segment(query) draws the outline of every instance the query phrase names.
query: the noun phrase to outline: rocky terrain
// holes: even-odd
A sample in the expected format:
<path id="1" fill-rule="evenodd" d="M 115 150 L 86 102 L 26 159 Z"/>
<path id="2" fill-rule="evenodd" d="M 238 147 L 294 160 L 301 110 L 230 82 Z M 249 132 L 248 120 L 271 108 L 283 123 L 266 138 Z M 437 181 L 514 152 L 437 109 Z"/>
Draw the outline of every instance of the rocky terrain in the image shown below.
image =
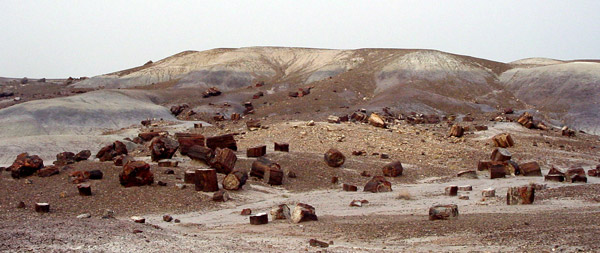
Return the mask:
<path id="1" fill-rule="evenodd" d="M 2 218 L 0 251 L 178 251 L 331 251 L 335 252 L 408 251 L 599 251 L 592 237 L 598 232 L 600 146 L 598 104 L 600 64 L 592 60 L 568 61 L 534 58 L 504 63 L 430 50 L 376 49 L 342 50 L 264 47 L 185 52 L 134 68 L 89 78 L 50 79 L 1 78 L 0 88 L 0 204 Z"/>

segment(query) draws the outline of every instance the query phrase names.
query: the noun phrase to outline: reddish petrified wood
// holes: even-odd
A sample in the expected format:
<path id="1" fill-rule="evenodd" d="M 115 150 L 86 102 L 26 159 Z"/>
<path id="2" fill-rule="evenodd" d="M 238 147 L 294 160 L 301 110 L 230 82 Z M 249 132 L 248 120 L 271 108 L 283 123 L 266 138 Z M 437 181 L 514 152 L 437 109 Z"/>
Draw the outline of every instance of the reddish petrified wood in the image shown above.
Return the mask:
<path id="1" fill-rule="evenodd" d="M 507 205 L 530 204 L 534 203 L 535 193 L 535 188 L 531 186 L 523 186 L 521 187 L 509 187 L 507 193 Z"/>
<path id="2" fill-rule="evenodd" d="M 280 165 L 265 158 L 261 157 L 254 161 L 251 168 L 250 176 L 257 177 L 263 179 L 267 183 L 273 185 L 279 185 L 283 184 L 284 173 L 280 166 Z"/>
<path id="3" fill-rule="evenodd" d="M 392 191 L 392 186 L 390 182 L 386 180 L 383 176 L 375 176 L 365 185 L 364 190 L 366 192 L 371 192 L 375 193 L 380 192 L 387 192 Z"/>
<path id="4" fill-rule="evenodd" d="M 88 181 L 90 178 L 90 172 L 86 171 L 74 171 L 69 174 L 69 179 L 71 183 L 77 184 Z"/>
<path id="5" fill-rule="evenodd" d="M 276 151 L 285 152 L 289 152 L 289 144 L 287 143 L 279 143 L 275 142 L 274 145 L 274 150 Z"/>
<path id="6" fill-rule="evenodd" d="M 248 178 L 248 173 L 245 171 L 238 170 L 234 170 L 228 175 L 224 178 L 222 184 L 223 184 L 223 188 L 227 190 L 238 190 L 242 188 L 242 187 L 246 182 Z"/>
<path id="7" fill-rule="evenodd" d="M 237 151 L 237 145 L 233 134 L 228 134 L 224 135 L 211 137 L 206 138 L 206 146 L 212 149 L 221 148 L 228 148 L 232 150 Z"/>
<path id="8" fill-rule="evenodd" d="M 215 155 L 213 159 L 211 160 L 210 164 L 212 168 L 215 168 L 218 173 L 225 174 L 229 174 L 234 169 L 237 158 L 233 150 L 226 148 L 220 149 L 222 148 L 217 148 L 215 151 Z"/>
<path id="9" fill-rule="evenodd" d="M 489 169 L 490 173 L 490 179 L 501 178 L 505 178 L 507 169 L 506 168 L 505 164 L 501 163 L 502 164 L 496 164 L 492 165 Z"/>
<path id="10" fill-rule="evenodd" d="M 272 218 L 272 220 L 276 220 L 281 219 L 285 220 L 290 219 L 290 211 L 289 207 L 285 204 L 281 204 L 279 205 L 274 207 L 270 210 L 270 214 Z"/>
<path id="11" fill-rule="evenodd" d="M 171 159 L 177 150 L 179 145 L 175 140 L 165 136 L 161 136 L 154 139 L 153 140 L 150 146 L 151 155 L 152 161 L 158 161 L 164 159 Z"/>
<path id="12" fill-rule="evenodd" d="M 576 182 L 587 183 L 587 177 L 583 168 L 571 168 L 570 170 L 569 168 L 565 174 L 565 178 L 566 182 L 574 183 Z"/>
<path id="13" fill-rule="evenodd" d="M 291 213 L 291 218 L 294 223 L 296 223 L 308 221 L 317 221 L 318 219 L 314 207 L 310 205 L 302 203 L 298 203 L 295 208 L 292 214 Z"/>
<path id="14" fill-rule="evenodd" d="M 442 220 L 453 219 L 457 218 L 459 214 L 458 210 L 458 206 L 454 204 L 449 204 L 451 205 L 438 205 L 434 206 L 429 209 L 429 220 Z"/>
<path id="15" fill-rule="evenodd" d="M 324 159 L 327 164 L 328 165 L 332 167 L 339 167 L 343 165 L 345 161 L 345 157 L 341 152 L 336 149 L 331 148 L 324 155 Z"/>
<path id="16" fill-rule="evenodd" d="M 7 169 L 10 171 L 13 178 L 18 178 L 25 177 L 29 176 L 33 174 L 44 167 L 43 160 L 39 156 L 35 155 L 31 156 L 27 153 L 23 153 L 18 155 L 12 165 Z"/>
<path id="17" fill-rule="evenodd" d="M 497 161 L 501 162 L 510 160 L 512 156 L 512 155 L 507 149 L 503 148 L 495 148 L 492 153 L 490 159 L 493 161 Z"/>
<path id="18" fill-rule="evenodd" d="M 48 213 L 50 210 L 50 205 L 47 203 L 36 203 L 35 206 L 35 211 L 39 213 Z"/>
<path id="19" fill-rule="evenodd" d="M 179 150 L 182 155 L 187 155 L 188 152 L 191 147 L 196 145 L 200 146 L 204 146 L 205 144 L 205 138 L 203 135 L 199 134 L 180 133 L 176 133 L 175 138 L 176 136 L 178 143 L 179 141 Z"/>
<path id="20" fill-rule="evenodd" d="M 396 177 L 401 176 L 403 172 L 403 168 L 401 162 L 399 161 L 394 161 L 396 162 L 392 162 L 386 165 L 382 168 L 383 174 L 384 176 L 391 177 Z"/>
<path id="21" fill-rule="evenodd" d="M 160 132 L 146 132 L 142 133 L 139 133 L 138 136 L 140 138 L 145 142 L 150 141 L 154 138 L 160 135 L 162 133 Z"/>
<path id="22" fill-rule="evenodd" d="M 78 184 L 77 186 L 79 194 L 79 195 L 84 196 L 91 196 L 92 194 L 91 188 L 90 184 Z"/>
<path id="23" fill-rule="evenodd" d="M 75 155 L 74 159 L 78 162 L 80 161 L 87 160 L 91 155 L 91 151 L 89 150 L 83 150 L 81 151 Z"/>
<path id="24" fill-rule="evenodd" d="M 194 179 L 195 186 L 195 190 L 197 191 L 212 192 L 219 191 L 217 177 L 215 169 L 197 169 L 195 173 L 195 181 Z"/>
<path id="25" fill-rule="evenodd" d="M 530 162 L 519 165 L 520 175 L 527 176 L 542 176 L 541 168 L 540 167 L 538 163 L 534 161 L 535 162 Z"/>
<path id="26" fill-rule="evenodd" d="M 343 191 L 356 191 L 358 190 L 357 186 L 347 184 L 343 184 L 342 187 L 343 187 Z"/>
<path id="27" fill-rule="evenodd" d="M 116 141 L 112 144 L 108 145 L 104 147 L 96 154 L 96 158 L 99 158 L 100 161 L 111 161 L 116 157 L 120 155 L 127 155 L 128 153 L 126 146 L 122 142 L 118 141 Z"/>
<path id="28" fill-rule="evenodd" d="M 445 195 L 450 196 L 457 196 L 458 190 L 458 186 L 454 185 L 452 185 L 445 188 Z"/>
<path id="29" fill-rule="evenodd" d="M 47 177 L 59 174 L 59 168 L 55 166 L 47 166 L 49 167 L 44 167 L 44 168 L 37 171 L 37 176 L 40 177 Z"/>
<path id="30" fill-rule="evenodd" d="M 247 157 L 260 157 L 265 155 L 267 150 L 265 145 L 261 145 L 263 146 L 259 146 L 250 148 L 247 149 Z"/>
<path id="31" fill-rule="evenodd" d="M 462 137 L 464 134 L 464 128 L 461 126 L 457 125 L 453 125 L 450 130 L 449 135 L 449 136 L 458 137 Z"/>
<path id="32" fill-rule="evenodd" d="M 184 172 L 184 183 L 189 184 L 193 184 L 195 180 L 195 170 L 188 170 Z"/>
<path id="33" fill-rule="evenodd" d="M 505 148 L 511 147 L 514 146 L 514 140 L 513 140 L 511 135 L 507 133 L 502 133 L 492 137 L 493 142 L 496 147 Z"/>
<path id="34" fill-rule="evenodd" d="M 258 225 L 267 224 L 268 222 L 268 214 L 266 213 L 260 213 L 258 214 L 249 216 L 250 224 L 254 225 Z"/>
<path id="35" fill-rule="evenodd" d="M 192 145 L 187 151 L 186 155 L 191 158 L 195 160 L 199 160 L 204 162 L 208 164 L 211 162 L 214 156 L 214 151 L 210 148 L 198 145 Z"/>
<path id="36" fill-rule="evenodd" d="M 261 128 L 261 124 L 260 120 L 248 120 L 246 123 L 247 129 L 251 131 L 257 130 Z"/>
<path id="37" fill-rule="evenodd" d="M 150 170 L 150 165 L 142 161 L 135 161 L 127 163 L 123 168 L 123 171 L 119 174 L 119 178 L 120 184 L 126 187 L 137 186 L 150 185 L 154 182 L 154 178 L 153 174 Z"/>
<path id="38" fill-rule="evenodd" d="M 62 166 L 75 163 L 75 154 L 71 152 L 63 152 L 56 155 L 56 161 L 55 161 L 52 163 L 58 166 Z"/>
<path id="39" fill-rule="evenodd" d="M 243 209 L 240 214 L 243 215 L 250 215 L 252 214 L 252 210 L 248 208 L 244 209 Z"/>

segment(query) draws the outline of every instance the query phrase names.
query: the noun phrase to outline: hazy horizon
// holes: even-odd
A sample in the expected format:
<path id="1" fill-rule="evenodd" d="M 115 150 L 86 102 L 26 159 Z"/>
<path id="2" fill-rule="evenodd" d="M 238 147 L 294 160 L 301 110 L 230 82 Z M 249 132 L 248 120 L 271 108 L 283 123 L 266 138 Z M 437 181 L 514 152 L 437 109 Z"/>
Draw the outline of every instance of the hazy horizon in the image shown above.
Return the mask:
<path id="1" fill-rule="evenodd" d="M 600 1 L 375 1 L 219 1 L 213 2 L 201 1 L 104 1 L 100 2 L 78 1 L 2 1 L 0 29 L 5 33 L 0 39 L 0 77 L 61 78 L 99 75 L 141 65 L 149 60 L 156 61 L 183 51 L 262 46 L 296 47 L 339 49 L 390 48 L 431 49 L 503 62 L 508 62 L 531 57 L 542 57 L 562 60 L 583 59 L 600 59 L 600 48 L 597 43 L 600 39 L 599 19 Z"/>

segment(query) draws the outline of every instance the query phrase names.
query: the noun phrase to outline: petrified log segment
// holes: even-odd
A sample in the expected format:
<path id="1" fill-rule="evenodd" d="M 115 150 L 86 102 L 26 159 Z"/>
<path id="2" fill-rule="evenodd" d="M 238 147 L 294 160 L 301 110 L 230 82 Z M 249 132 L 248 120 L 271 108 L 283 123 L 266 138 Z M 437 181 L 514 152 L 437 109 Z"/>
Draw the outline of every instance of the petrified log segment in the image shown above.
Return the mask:
<path id="1" fill-rule="evenodd" d="M 248 175 L 246 171 L 236 170 L 234 170 L 224 178 L 222 184 L 223 184 L 223 188 L 227 190 L 238 190 L 242 188 L 242 187 L 246 182 L 248 178 Z"/>
<path id="2" fill-rule="evenodd" d="M 78 184 L 77 186 L 79 194 L 79 195 L 84 196 L 91 196 L 92 194 L 91 188 L 90 184 L 86 184 L 88 183 L 84 184 Z"/>
<path id="3" fill-rule="evenodd" d="M 206 146 L 212 149 L 221 148 L 221 149 L 228 148 L 232 150 L 237 151 L 237 145 L 235 140 L 233 134 L 225 134 L 227 135 L 216 136 L 207 138 L 206 141 Z"/>
<path id="4" fill-rule="evenodd" d="M 527 128 L 531 128 L 530 129 L 535 127 L 533 120 L 533 116 L 527 112 L 524 112 L 519 118 L 517 121 L 518 123 Z"/>
<path id="5" fill-rule="evenodd" d="M 150 141 L 154 138 L 159 136 L 162 133 L 160 132 L 145 132 L 143 133 L 139 133 L 138 136 L 140 138 L 145 142 Z"/>
<path id="6" fill-rule="evenodd" d="M 358 190 L 357 186 L 347 184 L 343 184 L 342 187 L 343 187 L 343 191 L 356 191 Z"/>
<path id="7" fill-rule="evenodd" d="M 241 119 L 241 115 L 237 113 L 232 113 L 230 117 L 230 120 L 235 121 L 237 121 Z"/>
<path id="8" fill-rule="evenodd" d="M 44 167 L 43 160 L 39 156 L 35 155 L 31 156 L 27 153 L 23 153 L 18 155 L 12 165 L 7 169 L 11 171 L 11 176 L 14 178 L 18 178 L 25 177 L 29 176 L 33 174 Z"/>
<path id="9" fill-rule="evenodd" d="M 488 188 L 482 191 L 482 196 L 485 197 L 495 197 L 495 189 L 493 188 Z"/>
<path id="10" fill-rule="evenodd" d="M 35 211 L 39 213 L 48 213 L 50 210 L 50 205 L 47 203 L 36 203 L 35 206 Z"/>
<path id="11" fill-rule="evenodd" d="M 510 160 L 508 161 L 503 162 L 505 166 L 507 175 L 521 175 L 522 173 L 522 172 L 519 165 L 515 162 Z"/>
<path id="12" fill-rule="evenodd" d="M 132 157 L 128 155 L 119 155 L 113 159 L 113 162 L 115 166 L 123 166 L 130 162 L 134 161 L 133 157 Z"/>
<path id="13" fill-rule="evenodd" d="M 179 163 L 179 162 L 174 160 L 168 159 L 164 159 L 159 161 L 158 162 L 158 166 L 161 167 L 177 167 Z"/>
<path id="14" fill-rule="evenodd" d="M 195 172 L 195 181 L 194 179 L 195 186 L 195 190 L 197 191 L 212 192 L 219 191 L 217 177 L 215 169 L 197 169 Z"/>
<path id="15" fill-rule="evenodd" d="M 248 208 L 244 209 L 243 209 L 240 214 L 243 215 L 250 215 L 252 214 L 252 210 Z"/>
<path id="16" fill-rule="evenodd" d="M 176 133 L 176 137 L 178 142 L 179 142 L 179 150 L 182 155 L 187 155 L 190 148 L 197 145 L 200 146 L 204 146 L 205 144 L 205 138 L 203 135 L 199 134 L 180 133 Z"/>
<path id="17" fill-rule="evenodd" d="M 246 123 L 247 129 L 251 131 L 253 131 L 257 130 L 261 128 L 261 124 L 260 120 L 248 120 Z"/>
<path id="18" fill-rule="evenodd" d="M 80 161 L 87 160 L 91 155 L 91 151 L 89 150 L 83 150 L 81 151 L 75 155 L 74 159 L 78 162 Z"/>
<path id="19" fill-rule="evenodd" d="M 71 152 L 63 152 L 56 155 L 56 160 L 53 164 L 57 165 L 58 166 L 62 166 L 75 163 L 75 154 Z"/>
<path id="20" fill-rule="evenodd" d="M 506 148 L 514 146 L 514 140 L 513 140 L 511 135 L 507 133 L 502 133 L 497 135 L 492 138 L 493 141 L 495 146 L 498 147 L 502 148 Z"/>
<path id="21" fill-rule="evenodd" d="M 354 112 L 350 117 L 351 120 L 357 122 L 365 122 L 367 119 L 367 115 L 361 112 Z"/>
<path id="22" fill-rule="evenodd" d="M 92 170 L 90 171 L 89 172 L 89 179 L 94 180 L 99 180 L 103 178 L 103 174 L 102 171 L 98 170 Z"/>
<path id="23" fill-rule="evenodd" d="M 597 169 L 592 169 L 588 170 L 588 176 L 593 177 L 599 177 L 600 175 L 600 171 Z"/>
<path id="24" fill-rule="evenodd" d="M 399 161 L 394 161 L 396 162 L 392 162 L 384 166 L 382 169 L 384 176 L 391 177 L 396 177 L 401 176 L 403 172 L 403 168 L 401 162 Z"/>
<path id="25" fill-rule="evenodd" d="M 165 136 L 161 136 L 154 139 L 153 140 L 150 146 L 151 154 L 152 161 L 158 161 L 164 159 L 171 159 L 177 150 L 179 146 L 177 142 Z"/>
<path id="26" fill-rule="evenodd" d="M 274 207 L 270 210 L 270 214 L 272 218 L 272 220 L 276 220 L 281 219 L 285 220 L 290 219 L 291 215 L 290 216 L 290 211 L 289 207 L 285 204 L 282 204 Z"/>
<path id="27" fill-rule="evenodd" d="M 386 180 L 383 176 L 375 176 L 365 185 L 364 190 L 366 192 L 371 192 L 375 193 L 380 192 L 388 192 L 392 191 L 392 187 L 390 182 Z"/>
<path id="28" fill-rule="evenodd" d="M 292 212 L 291 218 L 294 223 L 297 223 L 307 221 L 317 221 L 318 219 L 314 207 L 310 205 L 302 203 L 298 203 L 294 209 L 293 214 Z"/>
<path id="29" fill-rule="evenodd" d="M 512 156 L 512 155 L 507 149 L 503 148 L 495 148 L 492 153 L 490 159 L 493 161 L 497 161 L 501 162 L 510 160 Z"/>
<path id="30" fill-rule="evenodd" d="M 314 239 L 310 239 L 309 241 L 309 245 L 313 247 L 316 247 L 325 248 L 329 247 L 329 244 L 325 242 Z"/>
<path id="31" fill-rule="evenodd" d="M 254 225 L 258 225 L 267 224 L 268 222 L 268 214 L 266 213 L 260 213 L 258 214 L 249 216 L 250 224 Z"/>
<path id="32" fill-rule="evenodd" d="M 280 169 L 269 168 L 271 169 L 265 170 L 263 181 L 268 184 L 273 185 L 283 185 L 284 171 Z"/>
<path id="33" fill-rule="evenodd" d="M 457 125 L 453 125 L 450 130 L 449 135 L 449 136 L 458 137 L 462 137 L 464 134 L 464 128 L 461 126 Z"/>
<path id="34" fill-rule="evenodd" d="M 458 186 L 454 185 L 452 185 L 445 188 L 445 195 L 450 196 L 457 196 L 458 190 Z"/>
<path id="35" fill-rule="evenodd" d="M 501 178 L 505 178 L 507 169 L 506 170 L 506 166 L 504 164 L 500 163 L 501 164 L 496 164 L 492 165 L 489 169 L 490 173 L 490 179 Z"/>
<path id="36" fill-rule="evenodd" d="M 276 151 L 285 152 L 289 152 L 289 144 L 287 143 L 279 143 L 275 142 L 274 145 L 274 150 Z"/>
<path id="37" fill-rule="evenodd" d="M 371 113 L 371 114 L 368 119 L 369 124 L 370 124 L 376 127 L 385 128 L 386 126 L 386 124 L 383 118 L 379 115 L 375 113 Z"/>
<path id="38" fill-rule="evenodd" d="M 518 167 L 521 175 L 524 176 L 542 176 L 541 168 L 537 162 L 530 162 L 522 164 Z"/>
<path id="39" fill-rule="evenodd" d="M 184 172 L 184 183 L 189 184 L 193 184 L 195 180 L 195 170 L 188 170 Z"/>
<path id="40" fill-rule="evenodd" d="M 457 218 L 459 214 L 458 210 L 458 206 L 454 204 L 449 204 L 451 205 L 438 205 L 434 206 L 429 209 L 429 220 L 444 220 L 453 219 Z"/>
<path id="41" fill-rule="evenodd" d="M 576 182 L 587 183 L 587 178 L 585 172 L 586 171 L 582 168 L 571 168 L 570 170 L 569 168 L 565 174 L 565 178 L 566 182 L 574 183 Z"/>
<path id="42" fill-rule="evenodd" d="M 461 186 L 458 186 L 458 190 L 463 191 L 472 191 L 473 189 L 474 188 L 470 185 L 465 185 Z"/>
<path id="43" fill-rule="evenodd" d="M 267 150 L 265 145 L 261 145 L 263 146 L 259 146 L 250 148 L 247 149 L 247 157 L 260 157 L 265 155 Z"/>
<path id="44" fill-rule="evenodd" d="M 210 148 L 198 145 L 194 145 L 191 147 L 187 149 L 186 155 L 191 158 L 195 160 L 199 160 L 204 162 L 208 164 L 211 162 L 214 156 L 214 151 Z"/>
<path id="45" fill-rule="evenodd" d="M 150 170 L 150 165 L 142 161 L 136 161 L 127 163 L 123 168 L 123 171 L 119 174 L 119 178 L 120 184 L 126 187 L 136 186 L 151 185 L 154 181 L 153 173 Z"/>
<path id="46" fill-rule="evenodd" d="M 210 163 L 211 167 L 216 169 L 217 172 L 223 174 L 229 174 L 234 169 L 237 158 L 233 150 L 226 148 L 220 149 L 222 148 L 217 148 L 215 152 L 215 156 L 214 157 Z"/>
<path id="47" fill-rule="evenodd" d="M 127 155 L 128 153 L 126 146 L 122 142 L 118 141 L 116 141 L 112 144 L 108 145 L 104 147 L 96 154 L 96 158 L 103 162 L 104 161 L 110 161 L 114 158 L 120 155 Z"/>
<path id="48" fill-rule="evenodd" d="M 69 179 L 71 183 L 77 184 L 88 181 L 90 177 L 90 172 L 86 171 L 74 171 L 69 174 Z"/>
<path id="49" fill-rule="evenodd" d="M 534 202 L 535 192 L 535 188 L 531 186 L 523 186 L 521 187 L 509 187 L 507 193 L 507 205 L 532 204 Z"/>
<path id="50" fill-rule="evenodd" d="M 50 167 L 45 167 L 42 169 L 38 170 L 36 174 L 37 174 L 38 177 L 47 177 L 59 174 L 59 168 L 55 166 L 48 166 Z"/>
<path id="51" fill-rule="evenodd" d="M 324 159 L 328 166 L 333 167 L 339 167 L 343 165 L 345 161 L 345 157 L 341 152 L 336 149 L 331 148 L 324 155 Z"/>
<path id="52" fill-rule="evenodd" d="M 263 179 L 264 177 L 265 172 L 271 169 L 277 170 L 281 170 L 281 166 L 277 163 L 273 162 L 266 158 L 262 157 L 261 157 L 252 163 L 252 165 L 250 175 L 251 176 Z"/>

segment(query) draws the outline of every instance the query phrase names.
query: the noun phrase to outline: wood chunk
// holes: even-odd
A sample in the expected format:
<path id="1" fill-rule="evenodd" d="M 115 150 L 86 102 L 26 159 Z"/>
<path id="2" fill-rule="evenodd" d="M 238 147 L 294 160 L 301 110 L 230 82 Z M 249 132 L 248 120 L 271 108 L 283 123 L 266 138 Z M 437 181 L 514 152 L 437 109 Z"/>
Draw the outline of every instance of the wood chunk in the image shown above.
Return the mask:
<path id="1" fill-rule="evenodd" d="M 261 124 L 260 120 L 248 120 L 246 123 L 247 129 L 251 131 L 259 130 L 261 128 Z"/>
<path id="2" fill-rule="evenodd" d="M 194 180 L 195 188 L 196 191 L 211 192 L 219 191 L 217 177 L 215 169 L 197 169 L 195 172 L 195 176 Z"/>
<path id="3" fill-rule="evenodd" d="M 501 161 L 499 162 L 507 161 L 511 159 L 512 155 L 507 149 L 503 148 L 495 148 L 492 153 L 490 159 L 493 161 Z"/>
<path id="4" fill-rule="evenodd" d="M 527 128 L 530 128 L 528 129 L 534 128 L 533 117 L 532 115 L 527 112 L 524 112 L 519 118 L 517 121 L 518 123 Z"/>
<path id="5" fill-rule="evenodd" d="M 450 130 L 449 135 L 449 136 L 454 137 L 462 137 L 464 134 L 464 128 L 461 126 L 457 125 L 453 125 Z"/>
<path id="6" fill-rule="evenodd" d="M 193 145 L 193 146 L 189 148 L 186 152 L 187 156 L 194 160 L 199 160 L 204 162 L 208 164 L 211 162 L 214 156 L 214 151 L 210 148 L 198 145 Z"/>
<path id="7" fill-rule="evenodd" d="M 469 196 L 467 195 L 460 195 L 458 198 L 462 200 L 469 200 Z"/>
<path id="8" fill-rule="evenodd" d="M 147 132 L 143 133 L 139 133 L 138 136 L 139 137 L 145 142 L 150 141 L 155 137 L 159 136 L 162 133 L 160 132 Z"/>
<path id="9" fill-rule="evenodd" d="M 514 146 L 514 141 L 509 133 L 502 133 L 492 137 L 492 140 L 495 146 L 498 147 L 502 148 L 506 148 Z"/>
<path id="10" fill-rule="evenodd" d="M 262 146 L 258 146 L 250 148 L 247 149 L 247 157 L 260 157 L 265 155 L 267 150 L 265 145 L 260 145 Z"/>
<path id="11" fill-rule="evenodd" d="M 201 123 L 194 123 L 194 128 L 196 129 L 204 127 L 203 126 L 203 124 Z"/>
<path id="12" fill-rule="evenodd" d="M 386 121 L 379 115 L 375 113 L 371 113 L 371 114 L 368 119 L 369 124 L 370 124 L 376 127 L 384 128 L 388 125 L 384 122 Z"/>
<path id="13" fill-rule="evenodd" d="M 340 118 L 336 116 L 332 115 L 329 115 L 327 119 L 328 123 L 336 124 L 340 124 L 341 122 Z"/>
<path id="14" fill-rule="evenodd" d="M 122 171 L 119 175 L 119 180 L 121 185 L 125 187 L 137 186 L 150 185 L 154 183 L 154 178 L 153 174 L 150 170 L 150 165 L 142 161 L 135 161 L 127 163 L 124 167 Z"/>
<path id="15" fill-rule="evenodd" d="M 172 216 L 171 216 L 167 214 L 165 215 L 163 215 L 163 221 L 167 222 L 171 222 L 173 220 Z"/>
<path id="16" fill-rule="evenodd" d="M 289 152 L 289 144 L 287 143 L 279 143 L 275 142 L 274 145 L 274 150 L 276 151 L 285 152 Z"/>
<path id="17" fill-rule="evenodd" d="M 483 131 L 488 130 L 488 126 L 482 125 L 475 125 L 474 127 L 476 131 Z"/>
<path id="18" fill-rule="evenodd" d="M 452 185 L 445 188 L 445 195 L 450 196 L 457 196 L 458 192 L 458 186 L 454 185 Z"/>
<path id="19" fill-rule="evenodd" d="M 458 190 L 463 191 L 472 191 L 473 189 L 471 185 L 464 185 L 462 186 L 458 186 Z"/>
<path id="20" fill-rule="evenodd" d="M 217 148 L 215 151 L 215 155 L 210 164 L 212 168 L 216 169 L 218 173 L 225 174 L 229 174 L 234 169 L 236 161 L 237 161 L 237 157 L 234 152 L 234 151 L 228 148 Z"/>
<path id="21" fill-rule="evenodd" d="M 403 172 L 403 168 L 401 162 L 399 161 L 394 161 L 396 162 L 392 162 L 386 165 L 382 168 L 383 174 L 384 176 L 391 177 L 396 177 L 401 176 Z"/>
<path id="22" fill-rule="evenodd" d="M 343 191 L 356 191 L 358 190 L 357 186 L 347 184 L 343 184 L 342 187 L 343 187 Z"/>
<path id="23" fill-rule="evenodd" d="M 227 190 L 238 190 L 242 188 L 242 187 L 246 182 L 248 178 L 248 175 L 246 171 L 236 170 L 234 170 L 224 178 L 222 184 L 223 184 L 223 188 Z"/>
<path id="24" fill-rule="evenodd" d="M 325 248 L 329 247 L 329 244 L 325 242 L 314 239 L 310 239 L 309 241 L 309 245 L 313 247 L 316 247 Z"/>
<path id="25" fill-rule="evenodd" d="M 519 165 L 515 162 L 510 160 L 502 163 L 505 165 L 506 173 L 508 175 L 521 175 L 522 173 L 522 172 Z"/>
<path id="26" fill-rule="evenodd" d="M 270 211 L 270 215 L 271 215 L 273 221 L 276 220 L 281 219 L 285 220 L 290 219 L 291 215 L 290 216 L 290 211 L 289 207 L 285 204 L 281 204 L 272 208 Z"/>
<path id="27" fill-rule="evenodd" d="M 237 121 L 241 119 L 241 115 L 237 113 L 232 113 L 230 117 L 230 120 L 235 121 Z"/>
<path id="28" fill-rule="evenodd" d="M 288 172 L 288 177 L 291 178 L 297 178 L 297 176 L 295 172 L 291 170 L 289 171 Z"/>
<path id="29" fill-rule="evenodd" d="M 495 197 L 495 189 L 493 188 L 488 188 L 482 191 L 482 196 L 485 197 Z"/>
<path id="30" fill-rule="evenodd" d="M 534 202 L 535 194 L 535 188 L 531 186 L 523 186 L 521 187 L 509 187 L 507 193 L 507 205 L 532 204 Z"/>
<path id="31" fill-rule="evenodd" d="M 250 219 L 250 224 L 255 225 L 259 225 L 268 224 L 268 217 L 267 213 L 258 213 L 260 214 L 252 215 L 248 218 Z"/>
<path id="32" fill-rule="evenodd" d="M 150 145 L 151 157 L 154 162 L 164 159 L 171 159 L 179 147 L 178 142 L 168 137 L 164 136 L 160 136 L 153 139 Z"/>
<path id="33" fill-rule="evenodd" d="M 219 148 L 223 149 L 226 148 L 230 149 L 234 151 L 237 151 L 237 144 L 234 138 L 234 134 L 225 134 L 227 135 L 216 136 L 207 138 L 206 141 L 206 146 L 214 150 L 214 149 Z"/>
<path id="34" fill-rule="evenodd" d="M 293 213 L 291 215 L 292 222 L 296 223 L 308 221 L 317 221 L 318 219 L 314 207 L 310 205 L 302 203 L 298 203 L 294 209 Z"/>
<path id="35" fill-rule="evenodd" d="M 335 176 L 331 178 L 331 183 L 333 184 L 337 184 L 339 180 L 338 177 Z"/>
<path id="36" fill-rule="evenodd" d="M 457 173 L 457 177 L 468 178 L 472 179 L 476 179 L 478 178 L 477 173 L 475 170 L 464 170 L 466 171 L 461 171 Z"/>
<path id="37" fill-rule="evenodd" d="M 212 200 L 216 202 L 225 202 L 229 200 L 230 199 L 229 196 L 228 192 L 224 190 L 219 190 L 213 194 Z"/>
<path id="38" fill-rule="evenodd" d="M 47 166 L 42 169 L 38 170 L 36 173 L 38 177 L 47 177 L 59 174 L 59 169 L 55 166 Z"/>
<path id="39" fill-rule="evenodd" d="M 141 224 L 145 223 L 145 218 L 138 216 L 133 216 L 129 218 L 136 223 L 141 223 Z"/>
<path id="40" fill-rule="evenodd" d="M 546 181 L 563 182 L 565 181 L 565 177 L 564 175 L 556 174 L 549 174 L 545 176 L 544 175 L 544 180 Z"/>
<path id="41" fill-rule="evenodd" d="M 529 162 L 527 163 L 522 164 L 519 166 L 520 174 L 520 175 L 525 176 L 542 176 L 541 168 L 537 162 Z"/>
<path id="42" fill-rule="evenodd" d="M 50 205 L 47 203 L 36 203 L 35 206 L 35 211 L 39 213 L 49 213 L 50 209 Z"/>
<path id="43" fill-rule="evenodd" d="M 179 150 L 182 155 L 187 155 L 191 147 L 196 145 L 200 146 L 204 146 L 205 144 L 205 138 L 202 134 L 180 133 L 176 133 L 175 136 L 176 137 L 179 144 Z"/>
<path id="44" fill-rule="evenodd" d="M 195 180 L 195 175 L 196 171 L 194 170 L 188 170 L 184 172 L 184 183 L 189 184 L 193 184 Z"/>
<path id="45" fill-rule="evenodd" d="M 91 188 L 90 184 L 78 184 L 77 186 L 79 194 L 79 195 L 84 196 L 91 196 L 92 194 Z"/>
<path id="46" fill-rule="evenodd" d="M 271 161 L 268 159 L 263 157 L 259 157 L 257 160 L 252 163 L 252 165 L 250 175 L 251 176 L 263 179 L 268 178 L 265 180 L 270 181 L 270 177 L 272 176 L 276 177 L 278 174 L 277 172 L 273 173 L 270 172 L 271 170 L 274 171 L 281 171 L 281 176 L 283 180 L 283 172 L 279 164 Z M 269 172 L 269 173 L 266 176 L 267 172 Z M 276 182 L 275 178 L 274 181 Z"/>
<path id="47" fill-rule="evenodd" d="M 268 184 L 273 185 L 282 185 L 283 183 L 284 174 L 283 170 L 271 168 L 265 171 L 263 181 Z"/>
<path id="48" fill-rule="evenodd" d="M 158 166 L 161 167 L 177 167 L 179 163 L 179 162 L 174 160 L 168 159 L 164 159 L 159 161 L 158 162 Z"/>
<path id="49" fill-rule="evenodd" d="M 449 204 L 451 205 L 438 205 L 434 206 L 429 209 L 429 220 L 442 220 L 455 219 L 457 218 L 459 214 L 458 210 L 458 206 L 454 204 Z"/>
<path id="50" fill-rule="evenodd" d="M 571 168 L 570 170 L 569 168 L 565 174 L 565 181 L 567 182 L 574 183 L 576 182 L 587 183 L 587 177 L 583 168 Z"/>
<path id="51" fill-rule="evenodd" d="M 324 155 L 324 159 L 328 166 L 333 167 L 339 167 L 343 165 L 345 161 L 345 157 L 341 152 L 336 149 L 331 148 Z"/>
<path id="52" fill-rule="evenodd" d="M 383 176 L 375 176 L 365 185 L 364 190 L 366 192 L 370 192 L 374 193 L 381 192 L 388 192 L 392 191 L 392 187 L 390 182 L 386 180 Z"/>
<path id="53" fill-rule="evenodd" d="M 495 164 L 497 165 L 492 165 L 490 168 L 490 179 L 503 178 L 505 178 L 506 174 L 506 166 L 502 164 Z"/>
<path id="54" fill-rule="evenodd" d="M 244 209 L 243 209 L 240 214 L 243 215 L 250 215 L 252 214 L 252 210 L 248 208 Z"/>
<path id="55" fill-rule="evenodd" d="M 593 177 L 600 177 L 600 171 L 597 169 L 591 169 L 589 170 L 588 171 L 588 176 Z"/>

